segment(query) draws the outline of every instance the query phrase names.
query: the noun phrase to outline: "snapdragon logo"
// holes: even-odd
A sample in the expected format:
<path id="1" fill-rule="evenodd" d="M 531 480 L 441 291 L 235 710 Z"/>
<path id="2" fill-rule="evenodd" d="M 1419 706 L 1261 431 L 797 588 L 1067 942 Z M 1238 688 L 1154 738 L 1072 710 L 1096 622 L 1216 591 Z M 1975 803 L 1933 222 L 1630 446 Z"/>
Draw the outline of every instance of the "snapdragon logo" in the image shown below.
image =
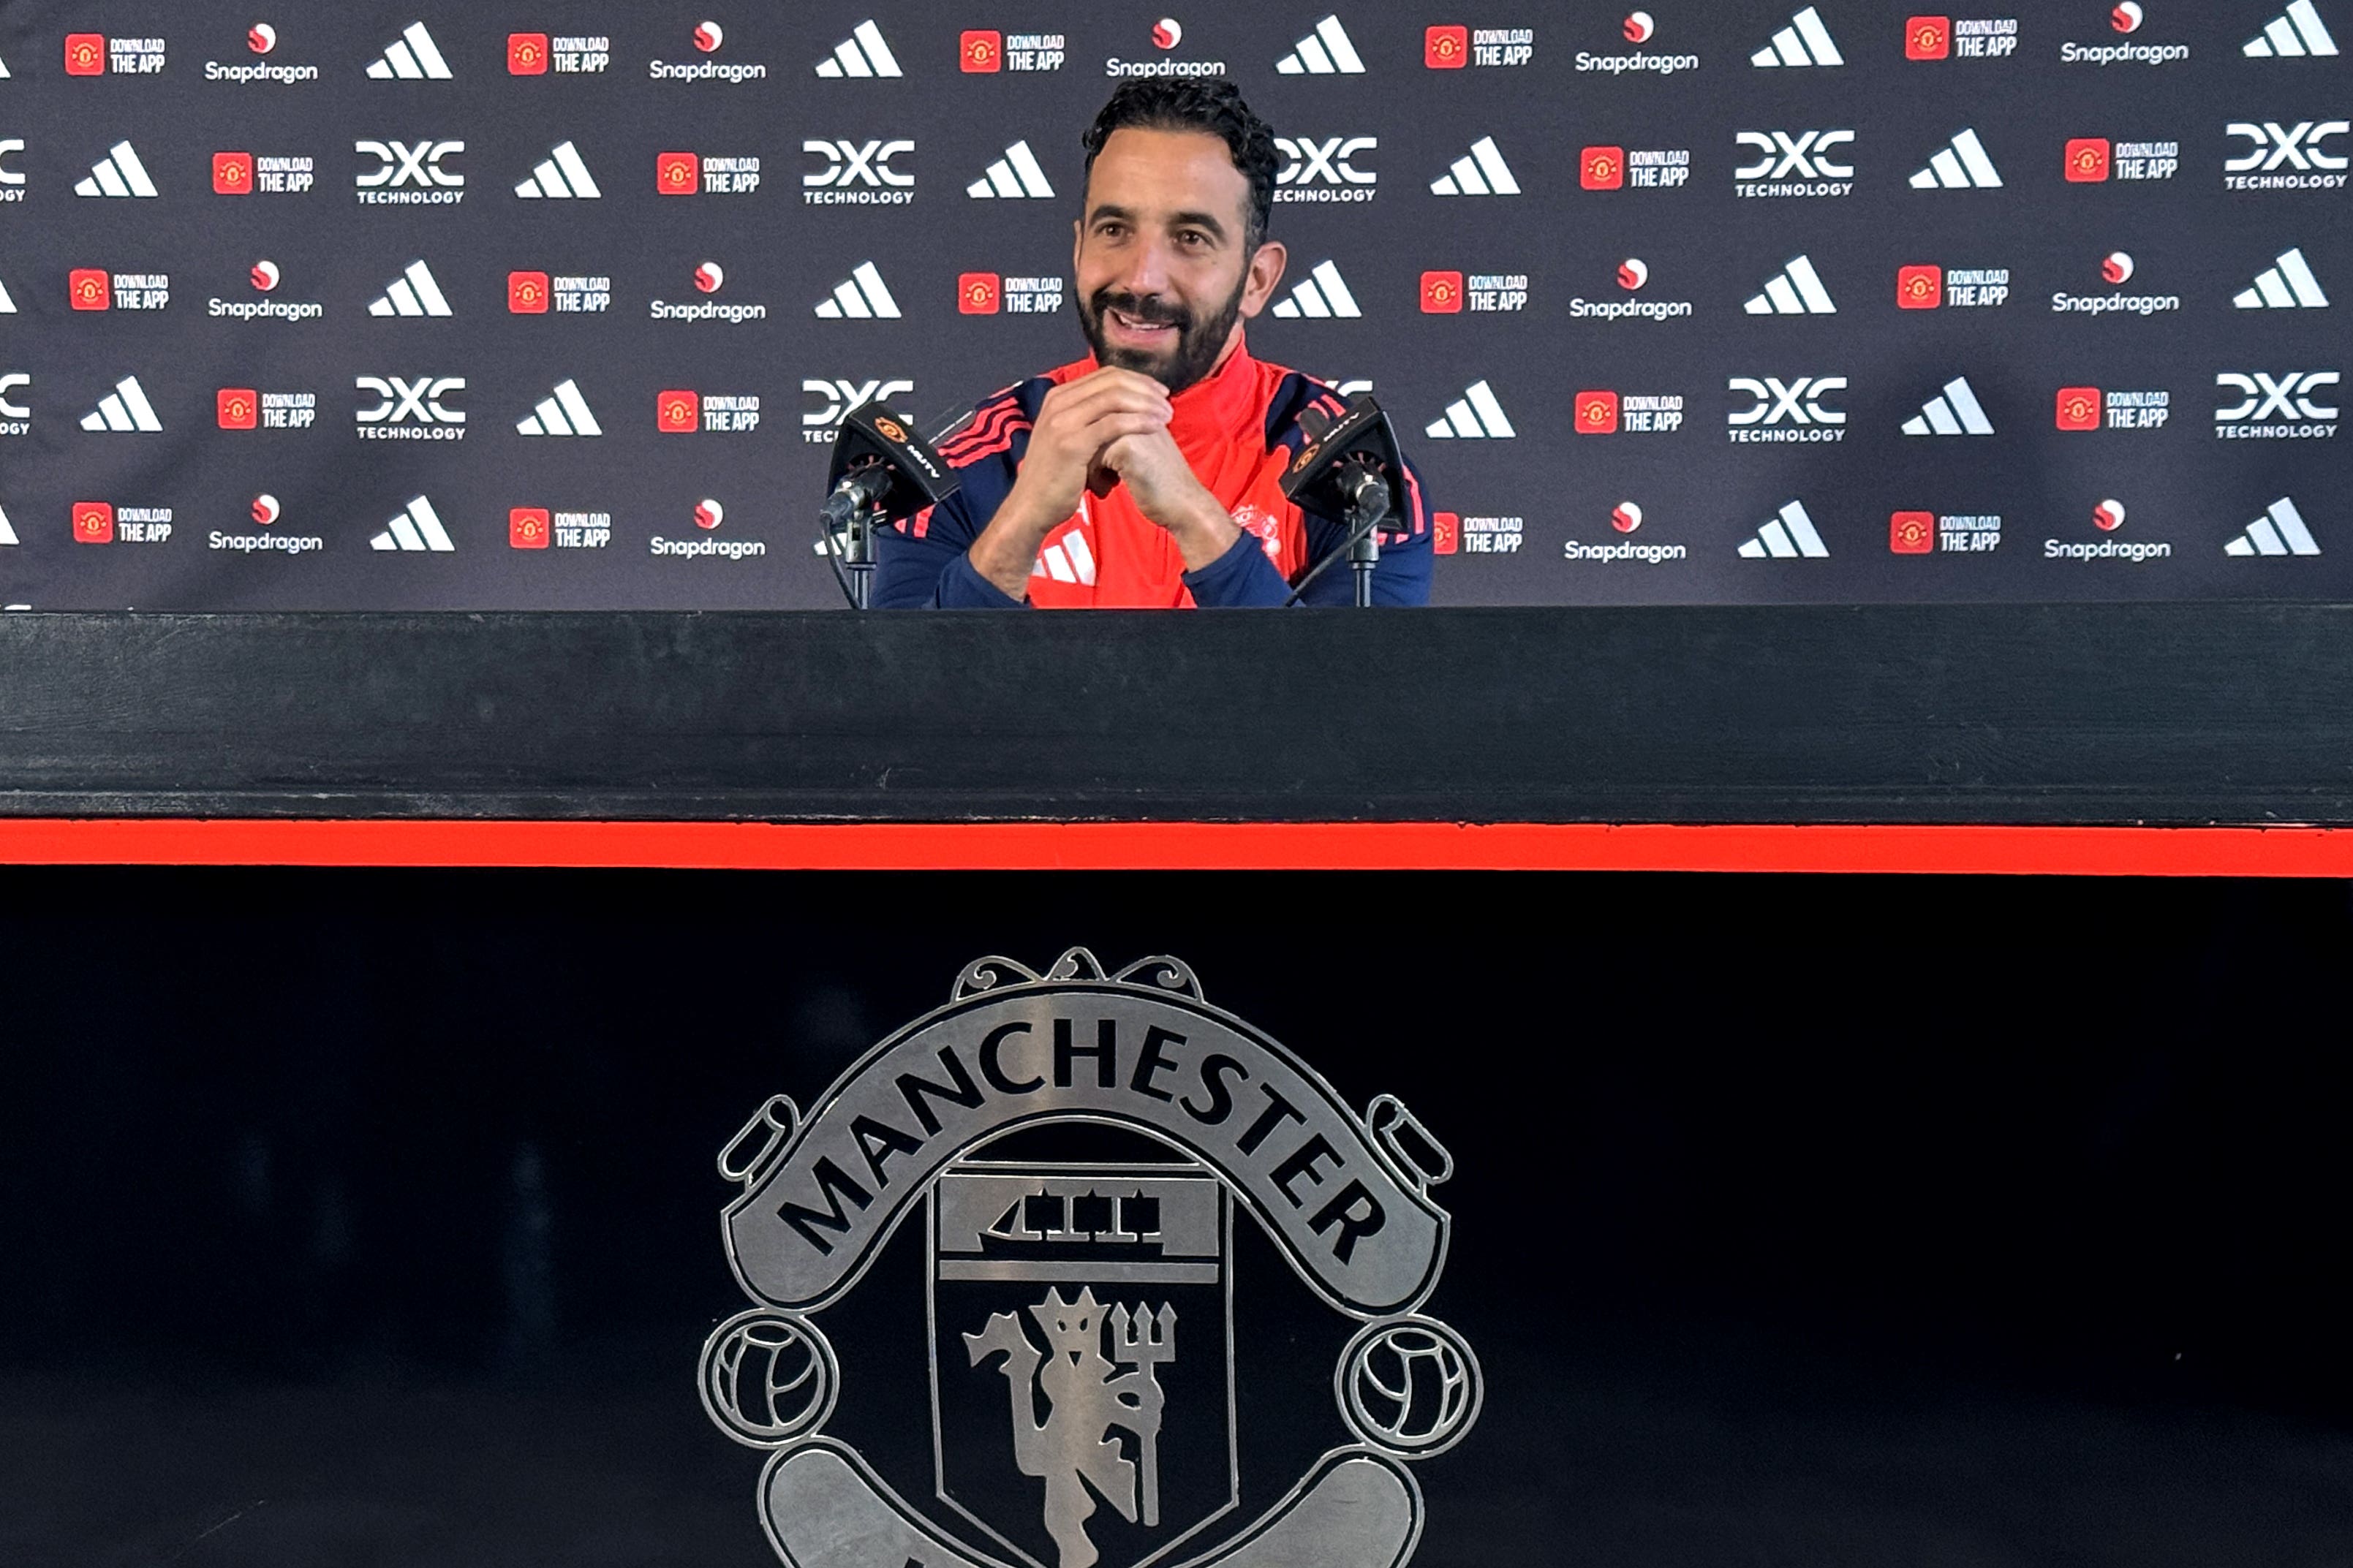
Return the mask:
<path id="1" fill-rule="evenodd" d="M 1615 278 L 1621 293 L 1618 298 L 1590 299 L 1581 296 L 1571 298 L 1567 310 L 1572 318 L 1602 321 L 1658 321 L 1685 318 L 1693 315 L 1693 303 L 1686 300 L 1658 300 L 1635 297 L 1651 282 L 1651 271 L 1649 262 L 1638 258 L 1629 258 L 1620 263 Z"/>
<path id="2" fill-rule="evenodd" d="M 1277 203 L 1365 203 L 1376 198 L 1378 173 L 1360 165 L 1359 161 L 1378 149 L 1378 139 L 1370 135 L 1325 138 L 1276 138 L 1276 146 L 1283 161 L 1278 169 L 1272 200 Z"/>
<path id="3" fill-rule="evenodd" d="M 464 198 L 465 175 L 444 166 L 444 160 L 464 153 L 466 142 L 455 140 L 409 142 L 361 140 L 353 143 L 357 155 L 375 160 L 375 167 L 363 167 L 355 175 L 355 195 L 362 205 L 459 205 Z"/>
<path id="4" fill-rule="evenodd" d="M 2326 150 L 2321 143 L 2347 133 L 2353 124 L 2343 119 L 2320 121 L 2303 121 L 2284 127 L 2279 122 L 2234 121 L 2225 127 L 2225 135 L 2250 143 L 2248 150 L 2225 161 L 2224 187 L 2234 190 L 2342 189 L 2347 183 L 2349 156 Z"/>
<path id="5" fill-rule="evenodd" d="M 1735 168 L 1736 194 L 1742 197 L 1841 197 L 1852 194 L 1854 171 L 1852 163 L 1832 154 L 1834 149 L 1852 146 L 1856 132 L 1846 128 L 1793 132 L 1743 131 L 1735 133 L 1736 145 L 1758 155 Z"/>
<path id="6" fill-rule="evenodd" d="M 356 432 L 362 438 L 447 441 L 462 440 L 466 433 L 466 412 L 450 406 L 446 400 L 467 388 L 466 377 L 380 377 L 362 375 L 355 378 L 356 391 L 377 400 L 372 407 L 364 403 L 355 411 Z"/>
<path id="7" fill-rule="evenodd" d="M 807 205 L 905 205 L 913 200 L 915 176 L 894 166 L 895 158 L 914 153 L 916 144 L 912 139 L 852 141 L 811 139 L 803 141 L 804 155 L 824 161 L 824 166 L 803 174 L 804 200 Z"/>
<path id="8" fill-rule="evenodd" d="M 1730 394 L 1749 399 L 1747 407 L 1734 405 L 1727 410 L 1727 435 L 1732 443 L 1834 443 L 1843 439 L 1847 414 L 1825 403 L 1826 395 L 1847 388 L 1848 377 L 1799 375 L 1786 382 L 1778 377 L 1730 377 L 1727 384 Z"/>
<path id="9" fill-rule="evenodd" d="M 232 64 L 218 60 L 207 60 L 203 68 L 205 79 L 237 84 L 267 83 L 280 85 L 319 80 L 320 71 L 316 65 L 292 65 L 269 62 L 265 58 L 274 51 L 279 38 L 274 26 L 267 22 L 257 22 L 248 28 L 245 42 L 253 59 L 244 63 Z"/>
<path id="10" fill-rule="evenodd" d="M 768 311 L 765 304 L 724 302 L 712 297 L 691 303 L 671 303 L 657 299 L 651 302 L 650 314 L 652 320 L 687 322 L 717 321 L 731 324 L 765 320 Z M 715 296 L 725 287 L 725 271 L 716 261 L 705 261 L 698 266 L 691 278 L 695 289 L 707 296 Z"/>
<path id="11" fill-rule="evenodd" d="M 2151 560 L 2170 558 L 2174 552 L 2170 542 L 2103 537 L 2094 541 L 2046 539 L 2043 547 L 2044 559 L 2064 559 L 2081 562 L 2119 561 L 2135 565 Z M 2091 523 L 2103 535 L 2111 535 L 2123 527 L 2128 512 L 2121 500 L 2103 499 L 2092 510 Z"/>
<path id="12" fill-rule="evenodd" d="M 2089 315 L 2128 313 L 2143 317 L 2181 310 L 2181 297 L 2170 295 L 2109 293 L 2102 294 L 2073 294 L 2063 291 L 2052 294 L 2051 307 L 2053 312 Z M 2126 283 L 2136 274 L 2137 265 L 2130 254 L 2120 250 L 2109 253 L 2100 261 L 2100 278 L 2113 288 Z"/>
<path id="13" fill-rule="evenodd" d="M 686 82 L 718 81 L 732 85 L 765 79 L 769 72 L 765 64 L 754 62 L 727 62 L 708 58 L 690 62 L 671 62 L 658 58 L 649 62 L 649 79 Z M 698 52 L 706 57 L 716 55 L 725 44 L 725 30 L 717 21 L 705 20 L 696 26 L 691 39 Z"/>

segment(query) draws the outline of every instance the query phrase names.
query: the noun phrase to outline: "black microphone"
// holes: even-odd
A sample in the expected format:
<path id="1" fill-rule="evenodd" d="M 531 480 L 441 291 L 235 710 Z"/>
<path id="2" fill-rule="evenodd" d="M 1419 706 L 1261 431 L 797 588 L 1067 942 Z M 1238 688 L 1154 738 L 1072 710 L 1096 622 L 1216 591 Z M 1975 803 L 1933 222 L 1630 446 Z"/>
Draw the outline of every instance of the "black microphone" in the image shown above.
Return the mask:
<path id="1" fill-rule="evenodd" d="M 1388 418 L 1369 394 L 1354 398 L 1336 420 L 1313 405 L 1302 413 L 1298 421 L 1308 437 L 1280 482 L 1285 497 L 1303 510 L 1333 517 L 1356 529 L 1368 531 L 1388 518 L 1405 512 L 1403 462 Z"/>
<path id="2" fill-rule="evenodd" d="M 931 446 L 916 434 L 913 421 L 871 404 L 850 411 L 840 420 L 828 477 L 829 491 L 822 510 L 828 531 L 843 531 L 861 513 L 873 512 L 875 521 L 888 524 L 953 495 L 961 483 Z"/>

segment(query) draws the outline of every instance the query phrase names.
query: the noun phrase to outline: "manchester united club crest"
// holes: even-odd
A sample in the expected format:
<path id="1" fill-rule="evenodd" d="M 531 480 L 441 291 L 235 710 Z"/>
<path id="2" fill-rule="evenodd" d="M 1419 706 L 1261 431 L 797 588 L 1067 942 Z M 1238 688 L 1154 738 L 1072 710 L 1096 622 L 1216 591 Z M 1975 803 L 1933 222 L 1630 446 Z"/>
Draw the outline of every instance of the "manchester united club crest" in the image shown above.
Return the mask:
<path id="1" fill-rule="evenodd" d="M 1409 1464 L 1453 1447 L 1475 1421 L 1482 1394 L 1477 1361 L 1458 1333 L 1423 1310 L 1444 1262 L 1449 1217 L 1430 1194 L 1451 1172 L 1451 1156 L 1392 1095 L 1355 1114 L 1323 1079 L 1272 1040 L 1205 1002 L 1189 968 L 1159 957 L 1108 975 L 1085 950 L 1072 950 L 1043 974 L 996 957 L 967 966 L 947 1005 L 879 1044 L 802 1116 L 789 1098 L 772 1098 L 720 1155 L 721 1173 L 743 1189 L 723 1215 L 729 1261 L 755 1306 L 723 1321 L 703 1346 L 701 1391 L 712 1418 L 736 1441 L 772 1450 L 758 1492 L 770 1542 L 790 1568 L 1402 1568 L 1423 1529 L 1423 1500 Z M 921 1431 L 915 1373 L 927 1373 L 928 1432 Z M 1329 1353 L 1322 1374 L 1302 1354 L 1314 1346 Z"/>

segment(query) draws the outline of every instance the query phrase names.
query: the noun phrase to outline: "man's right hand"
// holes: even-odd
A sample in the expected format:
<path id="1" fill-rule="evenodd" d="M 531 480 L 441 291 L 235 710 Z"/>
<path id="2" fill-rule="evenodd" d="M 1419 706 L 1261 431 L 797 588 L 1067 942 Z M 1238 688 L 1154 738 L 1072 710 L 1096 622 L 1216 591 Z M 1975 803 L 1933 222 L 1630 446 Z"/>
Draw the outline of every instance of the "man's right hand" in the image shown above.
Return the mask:
<path id="1" fill-rule="evenodd" d="M 994 517 L 969 548 L 968 554 L 976 572 L 1015 600 L 1026 598 L 1029 578 L 1046 534 L 1077 510 L 1082 493 L 1092 485 L 1104 491 L 1118 480 L 1099 460 L 1106 448 L 1123 437 L 1166 428 L 1172 415 L 1169 395 L 1160 382 L 1135 372 L 1108 366 L 1046 393 L 1012 488 Z"/>

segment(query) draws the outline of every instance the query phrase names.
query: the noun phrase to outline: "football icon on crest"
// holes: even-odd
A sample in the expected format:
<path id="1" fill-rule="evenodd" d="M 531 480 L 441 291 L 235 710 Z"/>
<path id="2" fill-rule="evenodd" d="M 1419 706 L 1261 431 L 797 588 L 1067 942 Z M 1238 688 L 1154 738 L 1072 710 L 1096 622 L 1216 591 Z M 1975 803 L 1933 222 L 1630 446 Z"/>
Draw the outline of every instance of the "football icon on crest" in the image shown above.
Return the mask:
<path id="1" fill-rule="evenodd" d="M 789 1097 L 771 1097 L 719 1154 L 719 1173 L 740 1189 L 723 1217 L 728 1262 L 754 1306 L 727 1319 L 705 1340 L 697 1384 L 706 1412 L 736 1442 L 770 1451 L 757 1492 L 769 1540 L 784 1563 L 841 1568 L 1139 1568 L 1176 1562 L 1200 1568 L 1404 1568 L 1427 1524 L 1413 1463 L 1455 1447 L 1475 1425 L 1484 1394 L 1482 1369 L 1463 1337 L 1426 1310 L 1444 1266 L 1451 1219 L 1431 1195 L 1454 1172 L 1451 1154 L 1393 1095 L 1377 1095 L 1360 1114 L 1289 1049 L 1206 1001 L 1189 967 L 1162 956 L 1110 974 L 1083 949 L 1072 949 L 1042 974 L 1001 957 L 967 964 L 944 1006 L 888 1035 L 801 1113 Z M 843 1392 L 929 1382 L 930 1442 L 879 1446 L 829 1432 Z M 1244 1425 L 1280 1423 L 1295 1468 L 1278 1474 Z M 859 1297 L 921 1291 L 923 1300 L 861 1310 Z M 1261 1369 L 1248 1402 L 1237 1391 L 1242 1366 Z M 1270 1378 L 1270 1360 L 1306 1364 Z"/>

